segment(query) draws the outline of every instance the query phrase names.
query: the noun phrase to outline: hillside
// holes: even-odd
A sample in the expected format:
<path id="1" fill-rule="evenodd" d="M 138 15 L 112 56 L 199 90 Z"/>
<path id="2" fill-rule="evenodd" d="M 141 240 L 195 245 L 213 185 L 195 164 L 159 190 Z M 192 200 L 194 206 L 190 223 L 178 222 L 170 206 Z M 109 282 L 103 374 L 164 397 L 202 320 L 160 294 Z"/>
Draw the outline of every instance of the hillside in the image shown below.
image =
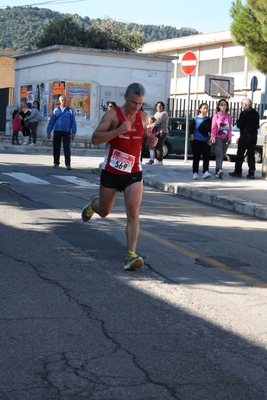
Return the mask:
<path id="1" fill-rule="evenodd" d="M 61 15 L 60 13 L 52 11 L 48 9 L 33 7 L 8 7 L 4 9 L 0 9 L 0 49 L 9 50 L 31 50 L 35 49 L 35 42 L 37 38 L 42 32 L 44 24 L 52 19 Z M 175 28 L 170 26 L 140 25 L 132 23 L 127 25 L 133 30 L 137 30 L 143 34 L 146 42 L 162 40 L 191 35 L 192 33 L 186 30 L 178 30 Z M 75 18 L 82 26 L 87 27 L 91 25 L 94 20 L 89 17 L 82 18 L 76 14 Z"/>

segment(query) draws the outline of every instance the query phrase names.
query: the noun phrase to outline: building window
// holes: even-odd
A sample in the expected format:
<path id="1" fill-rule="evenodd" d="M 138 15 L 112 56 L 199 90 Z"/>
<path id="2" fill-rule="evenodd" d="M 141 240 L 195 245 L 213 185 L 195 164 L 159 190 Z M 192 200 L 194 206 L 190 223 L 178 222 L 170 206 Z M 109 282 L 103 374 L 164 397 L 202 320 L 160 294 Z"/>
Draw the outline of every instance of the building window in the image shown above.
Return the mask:
<path id="1" fill-rule="evenodd" d="M 240 56 L 241 57 L 234 57 L 224 58 L 223 61 L 222 70 L 222 74 L 228 74 L 233 73 L 244 72 L 244 64 L 245 60 L 244 57 Z"/>
<path id="2" fill-rule="evenodd" d="M 211 60 L 207 60 L 201 61 L 199 63 L 199 76 L 203 76 L 208 74 L 210 75 L 219 74 L 219 59 L 215 59 Z"/>

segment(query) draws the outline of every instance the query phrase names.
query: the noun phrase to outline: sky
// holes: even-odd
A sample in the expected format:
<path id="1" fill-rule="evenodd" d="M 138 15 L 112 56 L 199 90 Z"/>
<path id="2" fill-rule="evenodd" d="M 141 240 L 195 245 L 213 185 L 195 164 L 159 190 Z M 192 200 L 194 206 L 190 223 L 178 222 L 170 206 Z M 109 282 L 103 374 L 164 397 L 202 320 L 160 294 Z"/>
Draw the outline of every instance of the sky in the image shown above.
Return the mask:
<path id="1" fill-rule="evenodd" d="M 134 0 L 130 1 L 114 0 L 111 1 L 91 0 L 0 0 L 0 8 L 19 6 L 32 6 L 40 8 L 46 8 L 63 13 L 77 14 L 83 17 L 87 16 L 92 19 L 109 17 L 117 21 L 128 23 L 135 23 L 145 25 L 160 25 L 176 27 L 189 27 L 204 33 L 230 29 L 231 22 L 230 11 L 233 0 L 228 0 L 218 3 L 214 0 L 204 0 L 203 2 L 199 0 Z"/>

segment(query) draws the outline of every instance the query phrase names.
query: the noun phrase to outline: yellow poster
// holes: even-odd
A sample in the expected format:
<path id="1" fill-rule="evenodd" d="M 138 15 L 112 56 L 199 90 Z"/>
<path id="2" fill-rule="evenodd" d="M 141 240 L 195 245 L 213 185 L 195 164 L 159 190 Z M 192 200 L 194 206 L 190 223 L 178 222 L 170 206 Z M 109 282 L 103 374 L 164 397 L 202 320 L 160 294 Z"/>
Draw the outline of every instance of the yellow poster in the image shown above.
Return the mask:
<path id="1" fill-rule="evenodd" d="M 66 82 L 66 87 L 67 105 L 72 108 L 76 118 L 76 120 L 90 120 L 90 89 L 91 83 L 82 83 Z"/>

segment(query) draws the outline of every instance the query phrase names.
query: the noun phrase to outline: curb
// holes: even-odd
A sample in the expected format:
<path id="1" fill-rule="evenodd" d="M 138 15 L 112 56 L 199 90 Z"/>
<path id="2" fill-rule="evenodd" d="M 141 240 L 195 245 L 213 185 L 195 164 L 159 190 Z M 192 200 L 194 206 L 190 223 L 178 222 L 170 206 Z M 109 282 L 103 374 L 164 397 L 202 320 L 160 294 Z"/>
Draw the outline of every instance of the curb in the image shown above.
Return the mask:
<path id="1" fill-rule="evenodd" d="M 25 154 L 25 153 L 34 154 L 39 154 L 52 155 L 53 153 L 53 147 L 51 146 L 42 146 L 37 144 L 36 147 L 30 147 L 27 145 L 21 145 L 17 146 L 17 145 L 14 146 L 10 144 L 0 143 L 0 150 L 7 150 Z M 104 153 L 105 149 L 93 148 L 71 147 L 71 155 L 76 156 L 102 156 Z"/>
<path id="2" fill-rule="evenodd" d="M 267 219 L 267 207 L 259 204 L 249 202 L 245 202 L 233 197 L 223 196 L 219 196 L 211 194 L 207 191 L 203 190 L 199 190 L 191 188 L 185 185 L 181 185 L 172 183 L 166 183 L 158 181 L 151 181 L 145 180 L 145 185 L 156 188 L 164 192 L 168 192 L 172 194 L 181 196 L 195 200 L 204 203 L 209 204 L 220 207 L 243 214 L 256 217 L 262 219 Z"/>

